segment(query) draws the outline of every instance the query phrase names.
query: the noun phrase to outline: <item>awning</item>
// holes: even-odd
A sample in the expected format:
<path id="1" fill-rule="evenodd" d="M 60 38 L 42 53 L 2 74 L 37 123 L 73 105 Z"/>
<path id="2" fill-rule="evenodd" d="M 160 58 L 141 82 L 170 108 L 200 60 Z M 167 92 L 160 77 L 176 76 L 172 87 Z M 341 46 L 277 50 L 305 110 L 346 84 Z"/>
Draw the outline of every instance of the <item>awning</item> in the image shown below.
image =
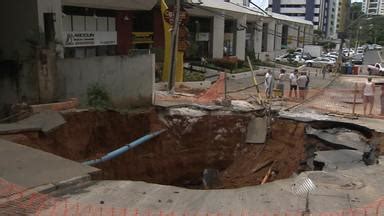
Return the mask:
<path id="1" fill-rule="evenodd" d="M 96 8 L 104 9 L 121 10 L 150 10 L 155 6 L 158 1 L 159 0 L 62 0 L 64 6 L 75 6 L 79 7 Z"/>
<path id="2" fill-rule="evenodd" d="M 277 13 L 269 12 L 267 13 L 270 14 L 273 18 L 284 21 L 292 22 L 302 24 L 309 25 L 313 26 L 313 23 L 310 21 L 295 17 L 291 16 L 289 16 Z"/>
<path id="3" fill-rule="evenodd" d="M 254 15 L 261 16 L 265 16 L 263 12 L 255 8 L 250 9 L 244 6 L 229 2 L 220 1 L 214 0 L 190 0 L 189 2 L 195 3 L 196 4 L 201 7 L 209 8 L 228 12 L 233 12 L 241 14 Z"/>
<path id="4" fill-rule="evenodd" d="M 189 0 L 188 2 L 192 3 L 192 5 L 196 5 L 195 8 L 199 8 L 201 9 L 205 8 L 209 10 L 214 13 L 226 15 L 233 16 L 246 14 L 248 20 L 253 20 L 262 17 L 269 19 L 274 19 L 301 24 L 310 25 L 314 24 L 310 21 L 294 17 L 284 15 L 270 12 L 264 13 L 266 12 L 257 8 L 244 6 L 239 4 L 236 4 L 231 2 L 227 2 L 216 0 Z M 193 15 L 201 15 L 201 11 L 191 9 L 187 11 Z"/>

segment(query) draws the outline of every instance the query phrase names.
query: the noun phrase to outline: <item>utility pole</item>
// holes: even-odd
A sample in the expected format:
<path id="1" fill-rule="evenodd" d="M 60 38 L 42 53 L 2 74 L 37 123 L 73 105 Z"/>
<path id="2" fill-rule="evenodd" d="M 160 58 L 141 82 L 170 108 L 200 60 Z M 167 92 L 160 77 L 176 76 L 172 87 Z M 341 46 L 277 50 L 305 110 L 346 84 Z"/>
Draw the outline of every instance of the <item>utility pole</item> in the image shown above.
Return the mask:
<path id="1" fill-rule="evenodd" d="M 170 70 L 169 68 L 170 73 L 168 85 L 168 91 L 172 94 L 174 93 L 175 89 L 176 72 L 177 58 L 178 45 L 179 35 L 180 18 L 180 14 L 181 0 L 175 0 L 175 2 L 173 14 L 173 21 L 174 21 L 172 30 L 171 49 L 171 59 Z"/>
<path id="2" fill-rule="evenodd" d="M 360 45 L 360 32 L 362 28 L 362 26 L 359 26 L 358 30 L 357 31 L 357 36 L 355 44 L 355 52 L 357 52 L 357 50 Z"/>
<path id="3" fill-rule="evenodd" d="M 303 59 L 305 45 L 306 33 L 306 29 L 304 25 L 303 29 L 304 29 L 303 35 L 303 39 L 302 52 L 302 57 Z"/>

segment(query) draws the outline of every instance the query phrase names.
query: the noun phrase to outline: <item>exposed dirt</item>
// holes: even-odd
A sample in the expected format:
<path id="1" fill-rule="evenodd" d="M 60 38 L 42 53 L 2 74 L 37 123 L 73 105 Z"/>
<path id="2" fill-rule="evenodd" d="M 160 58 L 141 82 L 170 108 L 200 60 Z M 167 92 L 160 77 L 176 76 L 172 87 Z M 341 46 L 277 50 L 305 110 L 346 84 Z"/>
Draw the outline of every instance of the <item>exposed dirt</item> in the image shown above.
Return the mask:
<path id="1" fill-rule="evenodd" d="M 313 137 L 306 136 L 304 132 L 305 124 L 289 120 L 275 119 L 273 122 L 271 135 L 265 145 L 245 144 L 246 130 L 251 114 L 243 114 L 223 112 L 206 112 L 202 115 L 171 114 L 167 111 L 151 109 L 147 111 L 123 114 L 115 112 L 102 112 L 90 111 L 66 113 L 64 116 L 68 123 L 49 134 L 35 133 L 29 133 L 1 136 L 0 138 L 6 139 L 59 155 L 63 157 L 77 161 L 82 161 L 99 158 L 105 154 L 150 133 L 165 128 L 169 128 L 166 132 L 154 139 L 129 151 L 116 159 L 97 165 L 103 171 L 94 178 L 103 179 L 128 180 L 137 180 L 155 183 L 193 188 L 202 188 L 202 175 L 205 168 L 219 170 L 220 188 L 233 188 L 260 184 L 270 169 L 271 173 L 266 182 L 290 177 L 295 173 L 314 168 L 307 164 L 307 160 L 312 157 L 314 151 L 331 149 Z"/>

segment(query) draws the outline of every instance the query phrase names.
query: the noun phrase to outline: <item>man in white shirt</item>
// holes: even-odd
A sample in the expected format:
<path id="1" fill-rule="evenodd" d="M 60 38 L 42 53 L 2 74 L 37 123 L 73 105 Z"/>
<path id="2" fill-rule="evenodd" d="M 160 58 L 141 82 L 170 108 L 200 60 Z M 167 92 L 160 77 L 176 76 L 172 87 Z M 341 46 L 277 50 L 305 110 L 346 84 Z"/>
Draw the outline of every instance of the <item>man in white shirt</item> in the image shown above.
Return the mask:
<path id="1" fill-rule="evenodd" d="M 299 89 L 299 97 L 304 100 L 305 98 L 306 89 L 307 89 L 308 78 L 305 72 L 302 72 L 300 76 L 298 77 L 297 82 Z"/>
<path id="2" fill-rule="evenodd" d="M 268 70 L 265 76 L 265 83 L 264 81 L 265 87 L 265 93 L 267 98 L 270 98 L 272 94 L 272 87 L 273 89 L 272 80 L 273 80 L 272 73 L 270 70 Z"/>
<path id="3" fill-rule="evenodd" d="M 292 97 L 292 91 L 294 91 L 294 94 L 296 98 L 297 96 L 297 75 L 298 71 L 296 68 L 295 71 L 290 73 L 289 78 L 290 82 L 290 86 L 289 97 Z"/>

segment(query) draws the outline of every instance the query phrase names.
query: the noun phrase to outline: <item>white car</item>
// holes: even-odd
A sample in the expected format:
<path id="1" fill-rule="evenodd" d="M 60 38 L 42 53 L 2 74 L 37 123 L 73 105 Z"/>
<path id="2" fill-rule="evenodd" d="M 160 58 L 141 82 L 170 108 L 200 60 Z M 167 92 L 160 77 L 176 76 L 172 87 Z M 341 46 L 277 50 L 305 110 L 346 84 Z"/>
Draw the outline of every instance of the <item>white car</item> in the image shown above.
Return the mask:
<path id="1" fill-rule="evenodd" d="M 323 56 L 324 57 L 331 58 L 335 60 L 338 58 L 338 54 L 336 53 L 335 53 L 331 52 L 333 53 L 328 53 Z"/>
<path id="2" fill-rule="evenodd" d="M 332 67 L 335 65 L 336 61 L 330 58 L 324 57 L 319 57 L 314 59 L 305 61 L 305 65 L 309 67 L 321 67 L 325 66 Z"/>
<path id="3" fill-rule="evenodd" d="M 290 62 L 298 64 L 304 64 L 305 62 L 305 60 L 299 55 L 297 55 L 288 53 L 283 55 L 282 55 L 276 58 L 275 59 L 276 62 Z"/>
<path id="4" fill-rule="evenodd" d="M 381 50 L 382 48 L 382 46 L 380 45 L 376 45 L 375 48 L 377 50 Z"/>
<path id="5" fill-rule="evenodd" d="M 377 63 L 373 65 L 369 65 L 367 66 L 368 68 L 369 75 L 379 75 L 383 76 L 384 74 L 384 65 L 381 63 Z"/>

